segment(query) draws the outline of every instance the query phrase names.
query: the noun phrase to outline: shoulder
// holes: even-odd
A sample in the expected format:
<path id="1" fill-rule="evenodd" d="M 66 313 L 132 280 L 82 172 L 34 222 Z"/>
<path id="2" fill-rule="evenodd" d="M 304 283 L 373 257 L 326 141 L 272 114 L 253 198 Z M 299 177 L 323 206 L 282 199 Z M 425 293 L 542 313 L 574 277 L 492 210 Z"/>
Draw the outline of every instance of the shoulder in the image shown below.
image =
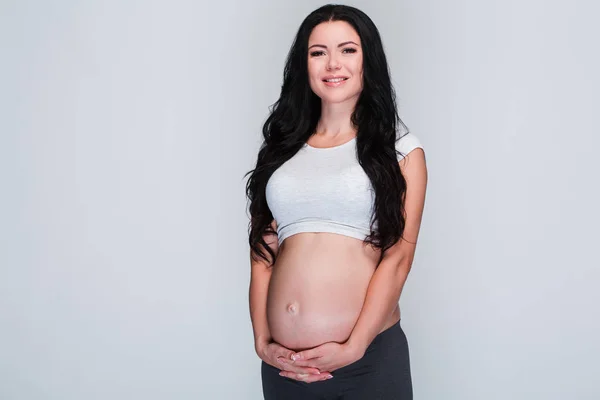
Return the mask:
<path id="1" fill-rule="evenodd" d="M 418 148 L 424 149 L 422 143 L 418 137 L 412 133 L 408 132 L 403 134 L 397 138 L 396 143 L 396 150 L 401 154 L 397 154 L 397 159 L 401 160 L 405 157 L 412 151 Z"/>

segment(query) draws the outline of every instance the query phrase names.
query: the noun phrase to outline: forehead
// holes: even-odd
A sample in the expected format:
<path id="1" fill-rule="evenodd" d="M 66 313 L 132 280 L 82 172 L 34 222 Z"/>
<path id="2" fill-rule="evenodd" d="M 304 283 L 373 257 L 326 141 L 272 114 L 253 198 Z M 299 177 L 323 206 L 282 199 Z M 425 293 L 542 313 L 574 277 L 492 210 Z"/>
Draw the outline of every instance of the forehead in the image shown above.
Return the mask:
<path id="1" fill-rule="evenodd" d="M 360 44 L 360 37 L 351 25 L 344 21 L 326 21 L 314 27 L 309 37 L 309 46 L 316 44 L 331 44 L 336 45 L 343 42 L 349 41 L 353 41 L 358 44 Z"/>

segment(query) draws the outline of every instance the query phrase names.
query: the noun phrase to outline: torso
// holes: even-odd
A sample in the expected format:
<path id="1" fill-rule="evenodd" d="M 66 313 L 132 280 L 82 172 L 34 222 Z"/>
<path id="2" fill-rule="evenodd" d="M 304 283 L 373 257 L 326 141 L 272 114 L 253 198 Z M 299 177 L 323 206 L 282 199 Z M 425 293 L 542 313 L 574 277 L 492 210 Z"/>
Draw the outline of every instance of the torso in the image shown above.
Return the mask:
<path id="1" fill-rule="evenodd" d="M 379 259 L 379 251 L 355 238 L 333 233 L 319 232 L 304 232 L 287 237 L 279 247 L 270 282 L 267 301 L 267 317 L 271 334 L 274 340 L 289 349 L 298 350 L 314 347 L 330 341 L 342 343 L 348 339 L 360 314 L 366 295 L 368 286 Z M 389 317 L 382 331 L 393 325 L 401 317 L 397 306 Z"/>
<path id="2" fill-rule="evenodd" d="M 380 251 L 356 238 L 337 233 L 321 232 L 301 232 L 285 238 L 277 250 L 277 259 L 272 270 L 267 299 L 267 319 L 273 340 L 292 350 L 300 350 L 314 347 L 327 342 L 344 342 L 349 338 L 361 312 L 370 282 L 379 260 Z M 329 170 L 327 155 L 333 155 L 332 150 L 344 152 L 351 143 L 347 137 L 339 139 L 334 143 L 320 143 L 311 139 L 311 153 L 320 155 L 311 159 L 308 164 L 321 170 Z M 355 173 L 354 169 L 359 169 L 362 177 L 362 168 L 356 163 L 354 153 L 349 153 L 350 159 L 336 159 L 336 164 L 341 168 L 347 164 L 346 170 L 329 172 L 344 176 Z M 403 141 L 398 142 L 398 148 L 407 154 L 415 145 L 416 138 L 407 136 Z M 400 319 L 400 311 L 397 305 L 381 331 L 390 327 Z M 366 174 L 362 187 L 360 179 L 354 178 L 351 183 L 352 188 L 367 191 Z M 287 195 L 284 211 L 294 200 L 292 187 Z M 351 196 L 355 208 L 363 201 L 357 192 Z M 292 167 L 292 176 L 307 167 Z M 331 190 L 332 183 L 320 183 L 326 187 Z M 289 176 L 283 181 L 293 183 Z M 331 210 L 327 210 L 324 214 L 331 216 Z M 311 197 L 305 192 L 305 197 Z"/>

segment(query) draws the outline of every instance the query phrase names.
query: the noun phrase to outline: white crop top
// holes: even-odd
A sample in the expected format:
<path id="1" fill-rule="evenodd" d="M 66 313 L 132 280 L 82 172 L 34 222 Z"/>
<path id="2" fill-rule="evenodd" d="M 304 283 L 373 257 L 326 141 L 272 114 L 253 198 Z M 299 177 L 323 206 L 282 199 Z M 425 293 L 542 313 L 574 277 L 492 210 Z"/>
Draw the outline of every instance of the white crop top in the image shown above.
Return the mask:
<path id="1" fill-rule="evenodd" d="M 271 176 L 266 187 L 266 201 L 277 224 L 278 243 L 281 244 L 288 237 L 301 232 L 325 232 L 341 234 L 363 240 L 370 234 L 370 226 L 375 195 L 370 180 L 358 162 L 355 152 L 356 137 L 338 146 L 327 148 L 315 148 L 306 143 L 294 156 L 279 167 Z M 405 155 L 422 146 L 417 137 L 411 133 L 406 133 L 396 144 L 396 149 Z M 403 155 L 398 155 L 398 160 L 402 159 Z"/>

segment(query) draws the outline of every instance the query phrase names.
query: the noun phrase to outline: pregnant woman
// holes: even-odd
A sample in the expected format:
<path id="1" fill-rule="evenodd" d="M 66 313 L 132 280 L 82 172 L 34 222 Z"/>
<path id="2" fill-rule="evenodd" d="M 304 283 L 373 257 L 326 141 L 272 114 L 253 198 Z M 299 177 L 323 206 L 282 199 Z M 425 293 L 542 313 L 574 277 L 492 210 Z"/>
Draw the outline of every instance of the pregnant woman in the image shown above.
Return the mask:
<path id="1" fill-rule="evenodd" d="M 326 5 L 312 12 L 302 23 L 287 58 L 281 94 L 263 128 L 264 140 L 246 187 L 250 214 L 249 240 L 251 255 L 250 310 L 257 354 L 262 360 L 262 386 L 265 400 L 342 399 L 346 400 L 413 399 L 407 339 L 400 325 L 399 299 L 413 260 L 424 206 L 427 178 L 425 158 L 420 141 L 414 134 L 399 131 L 404 125 L 398 116 L 394 93 L 382 44 L 377 28 L 368 16 L 356 8 L 337 5 Z"/>

